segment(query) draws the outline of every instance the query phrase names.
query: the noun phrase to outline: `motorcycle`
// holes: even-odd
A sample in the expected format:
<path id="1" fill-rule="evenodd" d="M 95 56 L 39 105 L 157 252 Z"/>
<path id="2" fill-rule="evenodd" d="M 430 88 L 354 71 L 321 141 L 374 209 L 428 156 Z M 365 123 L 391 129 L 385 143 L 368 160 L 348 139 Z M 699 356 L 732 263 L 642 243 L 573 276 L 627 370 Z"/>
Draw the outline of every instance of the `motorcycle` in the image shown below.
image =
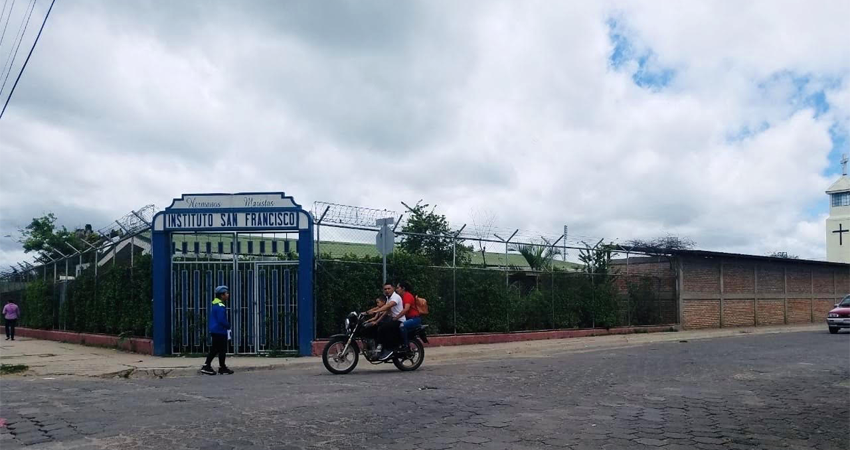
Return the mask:
<path id="1" fill-rule="evenodd" d="M 402 346 L 395 350 L 392 357 L 384 361 L 379 360 L 379 355 L 375 339 L 375 327 L 365 327 L 364 324 L 370 315 L 362 313 L 351 312 L 344 321 L 345 333 L 331 336 L 322 353 L 323 364 L 327 370 L 334 374 L 346 374 L 352 371 L 357 366 L 361 353 L 366 360 L 373 364 L 379 364 L 391 361 L 400 371 L 413 371 L 419 368 L 424 360 L 424 349 L 423 342 L 428 343 L 426 332 L 427 325 L 420 326 L 409 331 L 409 343 L 407 347 Z"/>

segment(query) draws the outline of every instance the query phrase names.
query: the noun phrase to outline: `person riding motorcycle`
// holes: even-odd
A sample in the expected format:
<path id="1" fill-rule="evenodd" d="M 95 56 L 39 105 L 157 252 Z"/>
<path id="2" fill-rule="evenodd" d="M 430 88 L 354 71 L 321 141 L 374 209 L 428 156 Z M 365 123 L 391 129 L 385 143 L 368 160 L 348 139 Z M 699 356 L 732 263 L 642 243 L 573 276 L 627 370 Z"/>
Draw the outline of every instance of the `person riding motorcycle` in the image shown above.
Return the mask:
<path id="1" fill-rule="evenodd" d="M 368 313 L 379 313 L 387 311 L 391 314 L 393 320 L 383 322 L 378 325 L 377 336 L 379 359 L 381 361 L 385 361 L 393 355 L 395 349 L 398 345 L 401 338 L 399 328 L 401 323 L 405 322 L 405 317 L 401 312 L 403 309 L 403 302 L 401 297 L 395 291 L 392 283 L 386 283 L 383 287 L 383 292 L 387 302 L 381 307 L 372 308 Z"/>
<path id="2" fill-rule="evenodd" d="M 403 349 L 407 349 L 409 345 L 409 334 L 412 329 L 421 326 L 421 319 L 412 290 L 410 283 L 406 281 L 400 281 L 397 286 L 396 291 L 402 298 L 403 308 L 399 315 L 406 318 L 400 325 L 400 334 L 402 339 Z"/>

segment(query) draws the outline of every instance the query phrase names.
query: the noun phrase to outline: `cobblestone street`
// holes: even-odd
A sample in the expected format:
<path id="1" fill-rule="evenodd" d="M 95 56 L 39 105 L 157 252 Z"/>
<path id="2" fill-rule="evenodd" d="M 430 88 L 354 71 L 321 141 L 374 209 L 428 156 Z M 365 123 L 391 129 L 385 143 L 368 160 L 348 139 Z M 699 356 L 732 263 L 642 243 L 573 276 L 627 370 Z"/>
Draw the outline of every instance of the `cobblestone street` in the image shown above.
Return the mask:
<path id="1" fill-rule="evenodd" d="M 3 378 L 1 416 L 7 423 L 0 433 L 2 450 L 21 448 L 98 448 L 303 449 L 309 448 L 430 449 L 770 449 L 779 448 L 848 449 L 850 440 L 850 334 L 829 335 L 825 326 L 822 331 L 719 338 L 687 342 L 671 342 L 589 351 L 554 352 L 544 357 L 496 359 L 484 354 L 479 360 L 427 361 L 417 373 L 400 373 L 390 365 L 367 367 L 364 362 L 349 376 L 332 376 L 319 363 L 309 367 L 221 376 L 147 380 L 104 380 L 73 378 Z"/>

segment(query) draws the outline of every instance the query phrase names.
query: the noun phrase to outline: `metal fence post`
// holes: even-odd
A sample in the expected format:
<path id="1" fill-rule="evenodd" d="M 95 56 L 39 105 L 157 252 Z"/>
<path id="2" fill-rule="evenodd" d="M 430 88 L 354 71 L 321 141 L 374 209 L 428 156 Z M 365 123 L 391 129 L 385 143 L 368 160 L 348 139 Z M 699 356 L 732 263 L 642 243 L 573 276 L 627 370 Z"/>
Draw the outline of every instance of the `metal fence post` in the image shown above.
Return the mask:
<path id="1" fill-rule="evenodd" d="M 456 236 L 453 236 L 452 241 L 452 251 L 453 255 L 452 262 L 452 276 L 453 280 L 452 285 L 453 309 L 453 334 L 457 334 L 457 308 L 456 299 L 457 295 L 456 286 Z"/>
<path id="2" fill-rule="evenodd" d="M 551 317 L 552 329 L 556 329 L 555 316 L 555 306 L 554 283 L 554 276 L 555 278 L 554 264 L 550 271 L 550 282 L 551 308 L 551 312 L 552 316 Z"/>
<path id="3" fill-rule="evenodd" d="M 456 259 L 456 255 L 457 239 L 460 234 L 465 228 L 467 224 L 464 224 L 452 237 L 452 254 L 453 252 L 452 267 L 453 283 L 452 287 L 453 293 L 453 314 L 454 330 L 454 334 L 457 334 L 457 305 L 456 300 L 457 296 L 456 281 L 456 272 L 457 268 Z"/>

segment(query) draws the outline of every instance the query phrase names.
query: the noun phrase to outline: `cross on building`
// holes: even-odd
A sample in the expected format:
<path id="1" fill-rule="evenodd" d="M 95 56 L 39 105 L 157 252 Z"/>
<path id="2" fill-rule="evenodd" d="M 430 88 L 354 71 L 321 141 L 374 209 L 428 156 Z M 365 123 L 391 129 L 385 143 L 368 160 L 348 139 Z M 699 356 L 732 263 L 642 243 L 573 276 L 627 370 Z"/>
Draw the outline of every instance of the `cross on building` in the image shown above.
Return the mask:
<path id="1" fill-rule="evenodd" d="M 843 224 L 839 224 L 839 229 L 837 230 L 831 231 L 834 233 L 838 233 L 840 242 L 839 245 L 843 245 L 843 233 L 846 232 L 850 232 L 850 229 L 843 229 Z"/>
<path id="2" fill-rule="evenodd" d="M 847 174 L 847 166 L 849 159 L 848 161 L 848 156 L 847 154 L 843 154 L 840 162 L 842 166 L 842 174 L 846 176 Z"/>

